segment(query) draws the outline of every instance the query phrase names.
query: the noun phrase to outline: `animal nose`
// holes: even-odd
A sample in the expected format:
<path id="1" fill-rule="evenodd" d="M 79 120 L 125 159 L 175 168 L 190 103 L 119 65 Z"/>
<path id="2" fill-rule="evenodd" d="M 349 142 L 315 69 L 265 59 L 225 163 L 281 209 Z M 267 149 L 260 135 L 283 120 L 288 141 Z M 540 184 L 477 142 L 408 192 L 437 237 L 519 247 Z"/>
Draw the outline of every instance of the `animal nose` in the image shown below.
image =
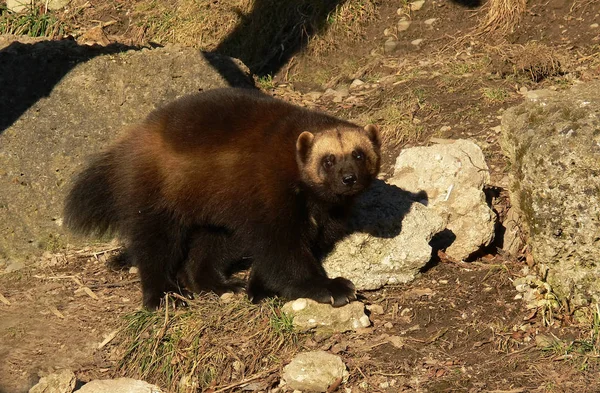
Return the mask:
<path id="1" fill-rule="evenodd" d="M 356 175 L 352 174 L 348 174 L 350 175 L 345 175 L 342 177 L 342 181 L 344 185 L 350 186 L 354 185 L 356 183 L 357 179 Z"/>

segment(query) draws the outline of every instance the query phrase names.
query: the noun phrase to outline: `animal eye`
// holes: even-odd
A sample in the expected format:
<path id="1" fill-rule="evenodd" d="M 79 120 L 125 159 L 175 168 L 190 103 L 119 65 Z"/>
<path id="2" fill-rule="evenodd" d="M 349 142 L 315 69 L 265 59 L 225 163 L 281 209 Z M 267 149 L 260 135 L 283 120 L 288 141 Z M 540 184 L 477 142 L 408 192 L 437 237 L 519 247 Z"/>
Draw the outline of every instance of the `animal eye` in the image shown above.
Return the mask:
<path id="1" fill-rule="evenodd" d="M 335 156 L 333 155 L 328 155 L 330 156 L 325 156 L 322 160 L 322 164 L 324 168 L 328 169 L 332 167 L 335 163 Z"/>
<path id="2" fill-rule="evenodd" d="M 364 157 L 363 153 L 361 151 L 357 151 L 355 149 L 352 153 L 352 157 L 357 160 L 362 160 Z"/>

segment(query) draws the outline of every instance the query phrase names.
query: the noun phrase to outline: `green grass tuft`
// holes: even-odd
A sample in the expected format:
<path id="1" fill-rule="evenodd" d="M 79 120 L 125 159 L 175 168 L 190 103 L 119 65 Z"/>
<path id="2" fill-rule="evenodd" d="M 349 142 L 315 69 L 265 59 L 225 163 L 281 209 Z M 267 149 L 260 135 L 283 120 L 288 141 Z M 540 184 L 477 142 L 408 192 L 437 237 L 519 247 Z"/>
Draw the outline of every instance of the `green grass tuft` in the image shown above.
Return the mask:
<path id="1" fill-rule="evenodd" d="M 8 11 L 5 5 L 0 5 L 0 34 L 27 35 L 33 37 L 59 37 L 65 34 L 65 25 L 55 17 L 51 12 L 47 12 L 43 6 L 33 5 L 30 10 L 24 13 L 15 13 Z"/>

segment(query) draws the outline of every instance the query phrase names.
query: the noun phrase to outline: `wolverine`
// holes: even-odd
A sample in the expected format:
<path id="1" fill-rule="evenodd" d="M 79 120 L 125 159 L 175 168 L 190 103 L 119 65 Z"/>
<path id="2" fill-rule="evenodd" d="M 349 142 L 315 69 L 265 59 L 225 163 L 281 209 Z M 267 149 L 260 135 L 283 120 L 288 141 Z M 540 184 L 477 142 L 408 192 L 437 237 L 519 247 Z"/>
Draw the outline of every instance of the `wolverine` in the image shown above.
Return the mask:
<path id="1" fill-rule="evenodd" d="M 343 277 L 329 278 L 322 265 L 322 258 L 346 233 L 346 223 L 356 196 L 368 187 L 379 173 L 381 140 L 375 125 L 362 127 L 317 111 L 305 109 L 251 89 L 226 88 L 206 91 L 181 98 L 153 112 L 141 123 L 132 127 L 111 146 L 94 158 L 76 178 L 65 202 L 64 223 L 71 230 L 85 235 L 115 233 L 124 241 L 131 263 L 139 268 L 144 306 L 149 309 L 157 309 L 165 293 L 181 291 L 182 284 L 194 292 L 213 291 L 217 293 L 245 290 L 254 303 L 273 295 L 289 299 L 304 297 L 338 307 L 356 299 L 354 284 Z M 232 276 L 248 261 L 250 272 L 247 284 Z"/>

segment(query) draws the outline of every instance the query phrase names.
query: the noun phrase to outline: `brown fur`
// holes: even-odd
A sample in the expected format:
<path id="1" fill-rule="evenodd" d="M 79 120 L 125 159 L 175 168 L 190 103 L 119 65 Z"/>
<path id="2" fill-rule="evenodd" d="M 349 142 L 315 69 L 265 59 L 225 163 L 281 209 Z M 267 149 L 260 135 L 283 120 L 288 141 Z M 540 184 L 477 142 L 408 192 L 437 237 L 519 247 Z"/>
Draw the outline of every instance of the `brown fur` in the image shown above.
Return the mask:
<path id="1" fill-rule="evenodd" d="M 368 186 L 379 170 L 379 138 L 375 126 L 361 127 L 323 114 L 303 109 L 253 91 L 238 89 L 221 89 L 186 97 L 154 112 L 101 155 L 81 174 L 67 200 L 65 215 L 67 225 L 81 232 L 116 230 L 129 242 L 128 251 L 140 269 L 145 306 L 155 308 L 164 292 L 177 289 L 177 274 L 182 270 L 191 289 L 222 291 L 239 288 L 240 283 L 230 280 L 238 261 L 251 259 L 253 265 L 248 294 L 257 301 L 266 296 L 279 295 L 290 298 L 304 296 L 341 306 L 354 297 L 353 284 L 343 279 L 329 280 L 318 260 L 344 232 L 344 221 L 354 196 Z M 325 168 L 323 157 L 335 157 L 335 165 Z"/>

